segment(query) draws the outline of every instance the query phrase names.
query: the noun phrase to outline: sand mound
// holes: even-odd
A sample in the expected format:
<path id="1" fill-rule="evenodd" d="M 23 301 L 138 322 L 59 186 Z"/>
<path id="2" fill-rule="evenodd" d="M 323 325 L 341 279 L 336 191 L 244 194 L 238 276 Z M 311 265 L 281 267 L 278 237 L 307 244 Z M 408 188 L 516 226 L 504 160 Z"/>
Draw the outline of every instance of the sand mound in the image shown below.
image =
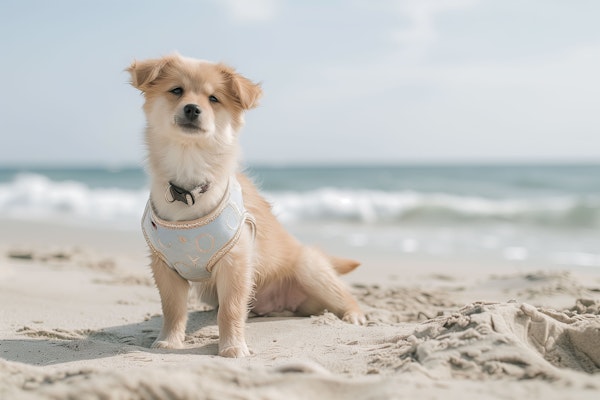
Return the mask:
<path id="1" fill-rule="evenodd" d="M 600 372 L 600 318 L 592 314 L 579 314 L 575 308 L 568 312 L 559 312 L 533 307 L 527 304 L 507 303 L 490 304 L 474 303 L 449 316 L 438 317 L 417 326 L 411 335 L 387 339 L 381 347 L 373 352 L 370 364 L 384 371 L 409 370 L 417 369 L 433 377 L 465 377 L 483 379 L 490 377 L 508 377 L 520 379 L 540 377 L 557 380 L 561 375 L 560 367 L 590 373 Z"/>

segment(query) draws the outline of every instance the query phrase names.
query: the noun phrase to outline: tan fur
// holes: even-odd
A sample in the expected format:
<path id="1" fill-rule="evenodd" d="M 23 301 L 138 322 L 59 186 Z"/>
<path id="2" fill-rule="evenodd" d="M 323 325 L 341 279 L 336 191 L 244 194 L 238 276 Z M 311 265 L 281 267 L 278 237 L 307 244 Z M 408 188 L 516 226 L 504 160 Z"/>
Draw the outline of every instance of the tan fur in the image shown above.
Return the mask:
<path id="1" fill-rule="evenodd" d="M 316 249 L 304 246 L 288 233 L 273 215 L 270 207 L 247 176 L 238 171 L 240 150 L 237 135 L 244 122 L 243 111 L 256 107 L 262 92 L 260 87 L 237 73 L 229 66 L 185 58 L 175 54 L 164 58 L 135 62 L 129 68 L 132 85 L 142 91 L 145 97 L 144 109 L 147 119 L 146 139 L 148 150 L 148 164 L 151 181 L 151 199 L 160 218 L 173 221 L 190 220 L 206 215 L 215 208 L 225 192 L 229 177 L 235 174 L 242 187 L 245 207 L 256 219 L 256 234 L 254 238 L 249 227 L 245 226 L 238 242 L 216 265 L 209 280 L 190 284 L 153 254 L 150 265 L 160 294 L 164 317 L 162 330 L 152 347 L 179 348 L 183 346 L 187 316 L 187 297 L 192 286 L 204 302 L 218 305 L 219 356 L 240 357 L 250 354 L 243 333 L 248 310 L 261 314 L 288 310 L 300 315 L 310 315 L 329 310 L 349 323 L 362 324 L 365 319 L 356 302 L 337 275 L 352 271 L 360 264 L 355 261 L 329 256 Z M 183 187 L 193 187 L 203 182 L 210 182 L 210 188 L 192 207 L 180 202 L 168 202 L 164 195 L 170 180 Z M 192 132 L 185 131 L 177 122 L 185 104 L 196 104 L 201 110 L 198 128 Z M 169 92 L 175 87 L 182 88 L 181 97 Z M 214 95 L 218 102 L 208 99 Z"/>

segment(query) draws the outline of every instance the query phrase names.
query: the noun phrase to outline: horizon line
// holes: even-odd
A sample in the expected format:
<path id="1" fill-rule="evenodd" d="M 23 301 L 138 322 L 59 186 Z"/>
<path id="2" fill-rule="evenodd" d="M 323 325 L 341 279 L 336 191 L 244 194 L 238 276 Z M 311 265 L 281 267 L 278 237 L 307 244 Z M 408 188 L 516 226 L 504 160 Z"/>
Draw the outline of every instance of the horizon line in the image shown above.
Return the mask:
<path id="1" fill-rule="evenodd" d="M 473 159 L 457 160 L 453 159 L 439 160 L 420 160 L 394 161 L 390 160 L 376 161 L 359 160 L 355 161 L 292 161 L 286 162 L 264 161 L 249 161 L 241 163 L 243 169 L 248 168 L 350 168 L 362 167 L 366 168 L 373 167 L 452 167 L 487 166 L 491 167 L 512 166 L 593 166 L 600 165 L 600 159 L 582 159 L 578 160 L 557 158 L 555 159 L 499 159 L 481 160 Z M 0 170 L 31 169 L 103 169 L 107 170 L 144 169 L 145 165 L 141 160 L 138 164 L 134 162 L 112 163 L 90 162 L 36 162 L 0 163 Z"/>

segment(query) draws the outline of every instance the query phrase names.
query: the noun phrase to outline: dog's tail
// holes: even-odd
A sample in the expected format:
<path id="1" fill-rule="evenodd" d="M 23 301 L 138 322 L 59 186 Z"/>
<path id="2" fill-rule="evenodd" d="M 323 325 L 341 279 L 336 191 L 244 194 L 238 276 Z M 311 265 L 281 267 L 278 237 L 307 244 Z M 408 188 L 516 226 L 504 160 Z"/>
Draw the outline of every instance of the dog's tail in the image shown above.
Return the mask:
<path id="1" fill-rule="evenodd" d="M 334 256 L 328 256 L 330 261 L 337 273 L 341 275 L 346 274 L 352 271 L 360 265 L 360 263 L 354 260 L 336 257 Z"/>

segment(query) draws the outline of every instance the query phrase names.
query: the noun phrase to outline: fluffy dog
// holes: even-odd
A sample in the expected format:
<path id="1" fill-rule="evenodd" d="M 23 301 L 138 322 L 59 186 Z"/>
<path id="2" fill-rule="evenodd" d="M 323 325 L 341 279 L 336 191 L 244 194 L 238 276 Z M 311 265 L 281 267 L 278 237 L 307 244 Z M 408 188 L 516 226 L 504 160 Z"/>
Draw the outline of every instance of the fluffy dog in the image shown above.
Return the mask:
<path id="1" fill-rule="evenodd" d="M 161 331 L 152 348 L 182 348 L 187 320 L 187 299 L 191 287 L 195 288 L 202 301 L 218 307 L 219 355 L 227 357 L 242 357 L 250 354 L 244 337 L 245 323 L 249 309 L 260 316 L 273 312 L 290 311 L 302 316 L 317 314 L 326 309 L 351 324 L 364 324 L 365 318 L 355 300 L 338 276 L 357 268 L 358 262 L 325 255 L 317 249 L 304 246 L 285 230 L 272 213 L 270 205 L 263 199 L 254 185 L 240 170 L 238 134 L 244 123 L 244 112 L 255 107 L 262 93 L 261 88 L 226 65 L 187 58 L 175 54 L 161 58 L 133 62 L 127 70 L 131 75 L 131 84 L 143 93 L 145 100 L 143 107 L 147 119 L 146 138 L 151 185 L 150 196 L 142 224 L 145 236 L 151 251 L 151 268 L 161 299 L 164 318 Z"/>

